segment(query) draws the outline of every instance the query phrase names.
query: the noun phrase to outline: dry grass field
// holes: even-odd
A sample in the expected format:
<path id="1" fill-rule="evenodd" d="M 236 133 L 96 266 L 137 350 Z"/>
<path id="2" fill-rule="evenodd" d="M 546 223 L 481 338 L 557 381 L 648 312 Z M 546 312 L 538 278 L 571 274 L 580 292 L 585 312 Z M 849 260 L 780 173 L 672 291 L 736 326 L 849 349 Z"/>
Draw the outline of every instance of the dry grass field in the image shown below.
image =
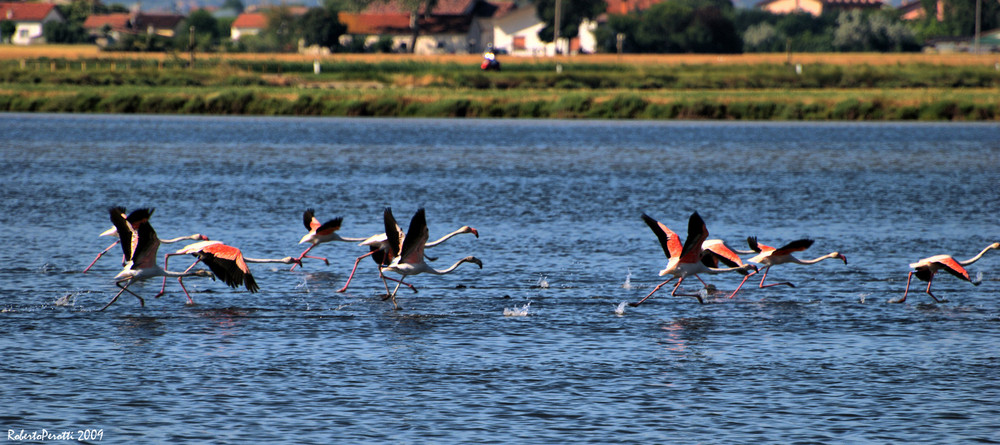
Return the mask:
<path id="1" fill-rule="evenodd" d="M 671 65 L 700 64 L 738 65 L 795 63 L 806 64 L 820 63 L 838 65 L 886 65 L 925 64 L 951 66 L 994 65 L 1000 62 L 1000 54 L 975 55 L 966 53 L 946 54 L 911 53 L 794 53 L 790 55 L 783 53 L 723 54 L 691 54 L 619 55 L 605 54 L 533 58 L 527 57 L 501 56 L 501 60 L 508 65 L 558 62 L 567 64 L 580 63 L 610 63 Z M 422 62 L 455 63 L 460 64 L 478 63 L 480 55 L 347 54 L 336 54 L 325 56 L 301 54 L 196 53 L 196 58 L 248 60 L 310 61 L 318 59 L 324 61 L 372 62 L 418 60 Z M 67 59 L 96 58 L 119 59 L 135 59 L 139 58 L 160 59 L 171 57 L 187 58 L 186 54 L 102 52 L 94 45 L 52 45 L 24 46 L 2 45 L 0 49 L 0 60 L 46 58 Z"/>

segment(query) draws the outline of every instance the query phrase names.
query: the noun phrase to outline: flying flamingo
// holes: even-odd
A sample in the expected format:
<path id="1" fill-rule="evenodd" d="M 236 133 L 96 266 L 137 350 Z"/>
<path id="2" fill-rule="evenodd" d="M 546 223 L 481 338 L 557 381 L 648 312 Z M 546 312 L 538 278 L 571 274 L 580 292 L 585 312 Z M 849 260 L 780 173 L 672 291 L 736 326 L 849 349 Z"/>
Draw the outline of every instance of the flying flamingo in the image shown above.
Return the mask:
<path id="1" fill-rule="evenodd" d="M 707 239 L 709 234 L 704 222 L 698 213 L 694 212 L 689 218 L 688 231 L 688 237 L 682 246 L 678 235 L 662 224 L 644 213 L 641 217 L 656 235 L 668 259 L 667 267 L 659 272 L 659 276 L 672 275 L 672 277 L 656 286 L 651 292 L 638 302 L 628 304 L 634 308 L 642 303 L 674 278 L 678 279 L 672 291 L 670 296 L 691 296 L 697 298 L 700 303 L 704 302 L 700 294 L 689 294 L 677 292 L 681 284 L 686 277 L 706 273 L 713 274 L 734 271 L 741 271 L 745 273 L 750 269 L 756 270 L 756 266 L 748 264 L 735 267 L 721 268 L 711 267 L 704 262 L 703 244 Z M 733 297 L 739 289 L 738 287 L 729 298 Z"/>
<path id="2" fill-rule="evenodd" d="M 307 256 L 306 254 L 313 248 L 322 243 L 333 241 L 358 242 L 365 241 L 365 238 L 354 238 L 342 237 L 335 232 L 340 229 L 343 218 L 338 217 L 321 224 L 314 216 L 314 210 L 310 208 L 305 211 L 303 215 L 304 224 L 309 233 L 302 237 L 299 244 L 308 242 L 312 244 L 296 259 L 300 260 L 306 258 L 321 259 L 329 266 L 328 259 L 323 257 Z M 290 270 L 301 264 L 300 262 L 293 265 Z"/>
<path id="3" fill-rule="evenodd" d="M 794 288 L 794 284 L 787 282 L 782 282 L 763 285 L 770 267 L 781 264 L 790 263 L 806 265 L 814 264 L 824 260 L 836 258 L 842 260 L 846 266 L 847 260 L 845 256 L 837 252 L 832 252 L 826 255 L 810 260 L 801 260 L 793 256 L 792 253 L 807 250 L 814 242 L 814 240 L 808 239 L 801 239 L 793 241 L 777 249 L 769 246 L 757 243 L 757 237 L 748 237 L 747 242 L 752 251 L 759 253 L 746 261 L 761 264 L 765 266 L 762 278 L 758 288 L 763 288 L 781 285 L 785 285 Z"/>
<path id="4" fill-rule="evenodd" d="M 358 245 L 369 247 L 370 252 L 360 256 L 356 259 L 351 273 L 344 286 L 335 292 L 345 292 L 349 285 L 355 273 L 359 263 L 363 258 L 371 256 L 380 269 L 386 266 L 397 256 L 398 252 L 393 252 L 389 243 L 387 233 L 382 233 L 369 237 Z M 446 235 L 435 241 L 426 244 L 424 248 L 432 248 L 457 235 L 471 232 L 477 238 L 479 237 L 478 230 L 469 226 L 463 226 L 458 229 Z M 384 221 L 391 221 L 387 227 L 395 227 L 392 231 L 399 238 L 405 237 L 392 215 L 391 208 L 387 207 L 384 211 Z M 379 271 L 380 275 L 386 288 L 386 295 L 389 293 L 385 279 L 396 280 L 385 276 Z M 407 283 L 403 283 L 410 287 L 416 293 L 416 288 Z M 397 239 L 397 245 L 402 244 Z M 426 257 L 432 260 L 436 258 Z"/>
<path id="5" fill-rule="evenodd" d="M 172 272 L 160 267 L 156 264 L 156 255 L 160 242 L 157 238 L 156 234 L 149 222 L 145 220 L 134 227 L 127 221 L 124 207 L 114 207 L 109 209 L 110 218 L 116 228 L 126 261 L 123 270 L 115 276 L 115 284 L 121 289 L 110 302 L 100 309 L 101 312 L 115 302 L 123 292 L 128 292 L 138 298 L 144 307 L 144 299 L 127 288 L 135 282 L 158 276 L 171 277 L 199 276 L 206 277 L 212 277 L 211 272 L 201 269 L 193 271 L 177 272 Z"/>
<path id="6" fill-rule="evenodd" d="M 126 219 L 132 227 L 136 227 L 140 223 L 148 221 L 155 209 L 149 208 L 143 208 L 131 212 Z M 169 239 L 161 239 L 160 244 L 166 244 L 189 240 L 200 240 L 202 241 L 210 239 L 200 234 L 191 235 Z M 101 257 L 119 243 L 117 240 L 110 245 L 98 254 L 94 260 L 83 270 L 83 273 L 88 272 L 92 267 Z M 111 236 L 117 234 L 117 230 L 113 225 L 111 228 L 101 233 L 99 236 Z"/>
<path id="7" fill-rule="evenodd" d="M 916 270 L 909 272 L 907 280 L 906 288 L 902 297 L 898 299 L 887 301 L 890 303 L 900 303 L 905 302 L 911 279 L 915 274 L 919 280 L 928 281 L 926 293 L 932 297 L 938 303 L 947 302 L 947 300 L 940 300 L 931 293 L 930 289 L 933 277 L 938 270 L 944 270 L 959 278 L 970 282 L 974 285 L 979 285 L 980 283 L 971 280 L 968 273 L 964 267 L 972 264 L 979 260 L 986 252 L 992 249 L 1000 249 L 1000 243 L 993 243 L 982 250 L 979 254 L 974 257 L 964 261 L 958 261 L 948 255 L 938 255 L 922 259 L 915 263 L 910 264 L 909 267 Z"/>
<path id="8" fill-rule="evenodd" d="M 278 259 L 263 259 L 244 257 L 240 249 L 225 244 L 220 241 L 203 241 L 188 245 L 172 253 L 164 254 L 164 267 L 166 267 L 171 256 L 191 254 L 197 258 L 185 271 L 186 272 L 192 268 L 199 262 L 203 262 L 208 265 L 215 275 L 222 278 L 225 283 L 231 287 L 236 288 L 242 283 L 250 293 L 256 292 L 259 288 L 245 263 L 269 263 L 298 264 L 302 261 L 290 256 Z M 160 291 L 155 297 L 159 297 L 164 294 L 166 279 L 165 276 Z M 181 278 L 177 279 L 187 294 Z M 188 304 L 194 304 L 189 295 Z"/>
<path id="9" fill-rule="evenodd" d="M 473 256 L 468 256 L 459 260 L 447 269 L 439 270 L 434 269 L 424 261 L 424 251 L 429 237 L 429 233 L 426 223 L 424 208 L 420 208 L 413 217 L 401 245 L 398 237 L 390 236 L 386 238 L 391 252 L 400 252 L 389 265 L 380 268 L 381 272 L 392 271 L 405 277 L 424 273 L 440 275 L 450 273 L 463 263 L 468 262 L 476 264 L 482 269 L 482 261 Z M 392 292 L 387 298 L 392 300 L 395 309 L 400 309 L 394 298 L 402 281 L 401 279 Z M 386 233 L 392 233 L 395 222 L 385 218 Z"/>

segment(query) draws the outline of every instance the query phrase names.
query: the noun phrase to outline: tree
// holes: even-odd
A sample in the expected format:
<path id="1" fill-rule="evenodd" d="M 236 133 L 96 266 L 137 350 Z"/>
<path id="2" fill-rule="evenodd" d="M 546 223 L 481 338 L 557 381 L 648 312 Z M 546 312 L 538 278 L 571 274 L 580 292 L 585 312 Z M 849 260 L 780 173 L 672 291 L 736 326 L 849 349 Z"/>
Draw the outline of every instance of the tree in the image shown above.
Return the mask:
<path id="1" fill-rule="evenodd" d="M 917 47 L 913 31 L 897 19 L 895 20 L 885 13 L 864 13 L 859 10 L 843 12 L 837 18 L 838 25 L 834 33 L 833 45 L 839 51 L 901 51 L 905 49 L 913 49 Z"/>
<path id="2" fill-rule="evenodd" d="M 300 19 L 300 27 L 305 45 L 318 45 L 324 47 L 331 48 L 336 47 L 339 43 L 339 37 L 346 32 L 346 26 L 339 22 L 335 11 L 332 12 L 325 8 L 310 8 Z"/>
<path id="3" fill-rule="evenodd" d="M 559 35 L 563 38 L 572 38 L 578 36 L 580 24 L 586 19 L 594 19 L 606 11 L 607 7 L 605 0 L 561 0 L 561 14 Z M 538 33 L 539 38 L 546 42 L 552 42 L 554 38 L 555 24 L 555 4 L 557 0 L 536 0 L 535 4 L 538 16 L 545 25 Z"/>
<path id="4" fill-rule="evenodd" d="M 244 3 L 240 0 L 225 0 L 222 5 L 222 9 L 230 9 L 234 11 L 238 14 L 243 13 L 245 9 Z"/>
<path id="5" fill-rule="evenodd" d="M 640 20 L 634 32 L 635 47 L 638 51 L 645 52 L 671 53 L 686 52 L 717 53 L 737 53 L 742 51 L 742 40 L 735 27 L 731 18 L 733 11 L 732 3 L 727 0 L 673 0 L 654 5 L 639 15 Z"/>
<path id="6" fill-rule="evenodd" d="M 196 49 L 200 51 L 213 51 L 218 44 L 220 33 L 216 18 L 210 13 L 204 9 L 200 9 L 191 13 L 180 27 L 174 39 L 174 48 L 187 50 L 190 43 L 190 28 L 193 26 L 195 30 L 195 41 Z"/>
<path id="7" fill-rule="evenodd" d="M 278 51 L 292 51 L 296 48 L 295 43 L 296 38 L 295 31 L 297 22 L 289 7 L 284 5 L 269 9 L 266 13 L 268 24 L 267 28 L 264 32 L 264 39 L 273 41 Z"/>
<path id="8" fill-rule="evenodd" d="M 16 23 L 10 20 L 0 20 L 0 42 L 6 41 L 11 38 L 16 30 Z"/>

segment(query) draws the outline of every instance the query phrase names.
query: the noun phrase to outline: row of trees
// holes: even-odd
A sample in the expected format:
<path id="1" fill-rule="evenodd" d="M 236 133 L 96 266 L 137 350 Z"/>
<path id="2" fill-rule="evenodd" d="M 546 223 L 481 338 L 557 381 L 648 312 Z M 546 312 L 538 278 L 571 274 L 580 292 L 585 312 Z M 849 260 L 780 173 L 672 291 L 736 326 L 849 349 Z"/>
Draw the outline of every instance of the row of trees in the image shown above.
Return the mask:
<path id="1" fill-rule="evenodd" d="M 946 37 L 966 37 L 974 34 L 975 0 L 944 0 L 944 19 L 936 20 L 936 0 L 921 0 L 927 18 L 911 21 L 902 20 L 896 10 L 828 12 L 817 17 L 807 13 L 773 14 L 757 9 L 734 8 L 730 0 L 670 0 L 643 11 L 624 15 L 612 15 L 596 32 L 602 51 L 616 52 L 619 33 L 626 37 L 622 44 L 624 52 L 702 52 L 715 53 L 797 51 L 819 52 L 840 51 L 917 51 L 927 39 Z M 982 1 L 982 30 L 1000 28 L 1000 1 Z M 600 2 L 604 0 L 576 0 Z"/>
<path id="2" fill-rule="evenodd" d="M 972 35 L 974 25 L 975 0 L 945 0 L 945 18 L 939 22 L 935 17 L 936 0 L 920 0 L 927 12 L 927 19 L 904 22 L 894 10 L 833 12 L 816 17 L 806 13 L 776 15 L 757 9 L 735 8 L 731 0 L 667 0 L 642 11 L 621 15 L 611 15 L 596 31 L 600 51 L 664 53 L 693 52 L 706 53 L 771 52 L 788 50 L 814 52 L 837 51 L 916 51 L 928 38 Z M 339 38 L 347 28 L 337 20 L 337 11 L 358 10 L 374 0 L 325 0 L 324 6 L 311 8 L 303 15 L 293 15 L 287 6 L 271 8 L 268 13 L 268 28 L 258 36 L 243 36 L 237 43 L 228 39 L 233 18 L 217 18 L 203 10 L 193 12 L 179 28 L 174 39 L 140 35 L 127 37 L 116 44 L 119 50 L 188 50 L 192 40 L 188 30 L 195 27 L 195 48 L 200 51 L 294 51 L 300 43 L 323 46 L 338 51 L 372 51 L 359 42 L 345 48 L 339 46 Z M 90 13 L 126 12 L 120 5 L 106 6 L 91 0 L 74 0 L 59 7 L 68 22 L 46 25 L 45 34 L 48 41 L 74 43 L 88 40 L 81 24 Z M 586 18 L 594 19 L 606 10 L 605 0 L 560 0 L 562 4 L 561 37 L 576 36 L 579 23 Z M 551 41 L 554 35 L 555 0 L 535 0 L 540 17 L 547 25 L 538 33 L 542 40 Z M 1000 27 L 1000 1 L 982 1 L 982 30 Z M 402 0 L 415 11 L 429 10 L 438 0 Z M 389 51 L 391 42 L 385 37 L 373 49 Z M 227 0 L 226 7 L 241 11 L 243 6 L 240 0 Z"/>

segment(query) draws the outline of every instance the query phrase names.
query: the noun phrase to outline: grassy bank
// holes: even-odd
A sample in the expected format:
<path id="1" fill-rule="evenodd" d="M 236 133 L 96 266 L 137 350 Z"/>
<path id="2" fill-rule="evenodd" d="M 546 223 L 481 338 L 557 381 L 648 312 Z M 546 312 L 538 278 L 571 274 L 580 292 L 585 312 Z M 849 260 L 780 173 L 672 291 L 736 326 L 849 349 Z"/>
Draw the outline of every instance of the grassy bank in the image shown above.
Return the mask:
<path id="1" fill-rule="evenodd" d="M 545 59 L 504 58 L 504 72 L 480 73 L 475 56 L 423 59 L 416 57 L 329 57 L 318 61 L 304 58 L 199 57 L 192 69 L 182 57 L 132 55 L 108 57 L 83 54 L 73 57 L 0 58 L 0 111 L 341 116 L 598 118 L 625 119 L 882 120 L 1000 120 L 1000 70 L 986 57 L 957 59 L 921 57 L 894 63 L 844 63 L 843 59 L 788 64 L 764 58 L 698 63 L 651 63 L 648 58 L 626 62 L 612 57 Z"/>

